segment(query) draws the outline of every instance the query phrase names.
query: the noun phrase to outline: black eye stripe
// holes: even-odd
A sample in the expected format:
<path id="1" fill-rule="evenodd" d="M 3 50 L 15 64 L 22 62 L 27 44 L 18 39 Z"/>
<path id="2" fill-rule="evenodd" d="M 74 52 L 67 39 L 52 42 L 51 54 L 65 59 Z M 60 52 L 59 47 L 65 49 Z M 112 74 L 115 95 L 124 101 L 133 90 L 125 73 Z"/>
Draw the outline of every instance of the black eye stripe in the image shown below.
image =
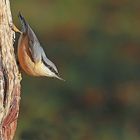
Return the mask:
<path id="1" fill-rule="evenodd" d="M 58 71 L 57 73 L 54 68 L 49 65 L 42 59 L 42 61 L 44 64 L 45 65 L 53 72 L 57 75 L 58 75 Z"/>
<path id="2" fill-rule="evenodd" d="M 57 75 L 58 73 L 53 69 L 54 68 L 49 65 L 48 66 L 48 67 L 48 68 Z"/>

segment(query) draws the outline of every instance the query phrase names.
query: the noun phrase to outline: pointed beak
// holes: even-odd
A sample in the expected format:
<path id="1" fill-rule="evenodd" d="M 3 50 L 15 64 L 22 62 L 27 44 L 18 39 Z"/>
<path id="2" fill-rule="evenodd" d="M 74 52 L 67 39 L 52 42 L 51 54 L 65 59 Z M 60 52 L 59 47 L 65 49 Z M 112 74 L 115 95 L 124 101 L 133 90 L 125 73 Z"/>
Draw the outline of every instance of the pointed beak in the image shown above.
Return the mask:
<path id="1" fill-rule="evenodd" d="M 55 79 L 56 78 L 62 81 L 66 81 L 64 79 L 59 76 L 55 75 Z"/>

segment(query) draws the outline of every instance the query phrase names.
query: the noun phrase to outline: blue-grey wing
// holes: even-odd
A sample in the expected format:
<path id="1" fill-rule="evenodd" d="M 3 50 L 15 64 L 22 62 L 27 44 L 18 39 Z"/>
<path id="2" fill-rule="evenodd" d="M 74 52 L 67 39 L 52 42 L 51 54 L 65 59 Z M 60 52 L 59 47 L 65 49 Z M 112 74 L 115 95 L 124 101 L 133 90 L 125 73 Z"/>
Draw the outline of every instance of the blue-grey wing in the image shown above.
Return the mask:
<path id="1" fill-rule="evenodd" d="M 29 49 L 31 53 L 33 61 L 36 63 L 41 61 L 41 48 L 40 50 L 41 47 L 39 42 L 35 34 L 32 29 L 31 29 L 29 25 L 28 26 L 28 31 L 27 31 L 29 43 Z"/>
<path id="2" fill-rule="evenodd" d="M 21 22 L 22 26 L 22 30 L 23 34 L 27 35 L 28 36 L 28 40 L 29 50 L 31 54 L 33 61 L 36 63 L 40 61 L 41 61 L 41 54 L 40 47 L 41 47 L 39 42 L 35 34 L 28 23 L 25 19 L 21 14 L 20 12 L 19 14 L 19 18 Z"/>
<path id="3" fill-rule="evenodd" d="M 31 47 L 29 44 L 29 50 L 31 54 L 32 58 L 32 60 L 36 63 L 40 62 L 41 61 L 41 57 L 40 48 L 38 46 L 39 44 L 34 43 Z M 30 42 L 30 44 L 31 44 L 31 43 Z"/>

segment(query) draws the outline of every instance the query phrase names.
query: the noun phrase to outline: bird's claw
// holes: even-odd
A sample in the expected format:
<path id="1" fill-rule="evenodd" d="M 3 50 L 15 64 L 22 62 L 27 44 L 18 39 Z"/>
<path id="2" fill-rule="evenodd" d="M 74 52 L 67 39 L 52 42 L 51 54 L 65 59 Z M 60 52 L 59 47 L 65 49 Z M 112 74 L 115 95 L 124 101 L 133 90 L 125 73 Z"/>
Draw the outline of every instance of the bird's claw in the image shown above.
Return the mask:
<path id="1" fill-rule="evenodd" d="M 22 80 L 22 76 L 20 72 L 18 75 L 18 79 L 21 81 Z"/>

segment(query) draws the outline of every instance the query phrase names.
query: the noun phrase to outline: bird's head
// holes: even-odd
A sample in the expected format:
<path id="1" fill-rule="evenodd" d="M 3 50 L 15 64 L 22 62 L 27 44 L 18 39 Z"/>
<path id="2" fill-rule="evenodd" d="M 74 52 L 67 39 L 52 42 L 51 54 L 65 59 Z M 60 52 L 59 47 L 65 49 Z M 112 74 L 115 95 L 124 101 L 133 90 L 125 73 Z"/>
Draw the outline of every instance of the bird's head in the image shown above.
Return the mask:
<path id="1" fill-rule="evenodd" d="M 46 60 L 42 59 L 42 61 L 45 66 L 45 71 L 47 76 L 49 77 L 53 77 L 63 81 L 66 81 L 62 78 L 61 78 L 58 72 L 57 68 L 53 62 L 52 62 L 47 58 L 44 59 Z"/>

